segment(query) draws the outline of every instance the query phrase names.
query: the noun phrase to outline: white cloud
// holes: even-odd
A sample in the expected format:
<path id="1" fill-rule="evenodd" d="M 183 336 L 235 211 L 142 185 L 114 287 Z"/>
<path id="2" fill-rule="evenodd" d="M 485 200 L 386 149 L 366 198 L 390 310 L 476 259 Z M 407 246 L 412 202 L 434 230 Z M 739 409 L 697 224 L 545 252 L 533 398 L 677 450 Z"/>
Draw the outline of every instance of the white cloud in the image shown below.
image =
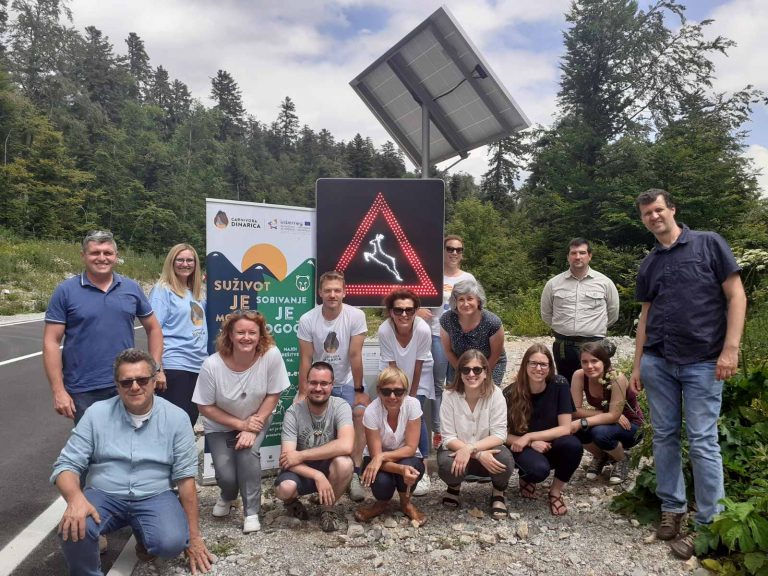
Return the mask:
<path id="1" fill-rule="evenodd" d="M 762 172 L 758 176 L 758 184 L 761 190 L 761 195 L 766 198 L 768 198 L 768 150 L 765 146 L 754 144 L 747 148 L 746 155 L 754 161 L 754 166 Z"/>

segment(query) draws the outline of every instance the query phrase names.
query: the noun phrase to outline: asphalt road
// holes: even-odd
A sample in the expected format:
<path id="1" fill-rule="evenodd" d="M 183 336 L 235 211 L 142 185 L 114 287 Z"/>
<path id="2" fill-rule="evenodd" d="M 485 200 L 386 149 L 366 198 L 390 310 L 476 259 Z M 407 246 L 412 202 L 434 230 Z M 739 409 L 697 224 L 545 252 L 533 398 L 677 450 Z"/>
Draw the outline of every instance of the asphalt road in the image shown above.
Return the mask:
<path id="1" fill-rule="evenodd" d="M 41 354 L 0 366 L 0 472 L 0 542 L 0 551 L 59 496 L 58 491 L 48 482 L 53 463 L 68 437 L 72 427 L 72 421 L 58 415 L 53 411 L 50 390 L 44 374 Z M 0 363 L 15 358 L 41 352 L 43 325 L 42 320 L 13 325 L 0 325 Z M 65 573 L 64 561 L 53 529 L 48 536 L 12 574 L 16 576 L 53 576 Z M 102 559 L 105 574 L 131 534 L 127 531 L 110 538 L 110 551 Z M 136 346 L 146 348 L 146 338 L 143 329 L 136 330 Z"/>

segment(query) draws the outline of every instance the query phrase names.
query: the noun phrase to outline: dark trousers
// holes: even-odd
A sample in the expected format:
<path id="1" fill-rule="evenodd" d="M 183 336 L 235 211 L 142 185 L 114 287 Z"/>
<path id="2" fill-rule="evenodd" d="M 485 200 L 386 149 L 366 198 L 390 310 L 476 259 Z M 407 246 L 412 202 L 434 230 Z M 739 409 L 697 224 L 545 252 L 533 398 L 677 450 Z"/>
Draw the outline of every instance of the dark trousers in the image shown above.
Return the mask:
<path id="1" fill-rule="evenodd" d="M 642 432 L 639 430 L 640 426 L 635 423 L 631 423 L 631 427 L 628 431 L 617 423 L 594 426 L 585 431 L 580 431 L 575 434 L 583 444 L 595 443 L 602 450 L 607 451 L 615 449 L 620 441 L 623 449 L 628 449 L 636 445 L 642 438 Z"/>
<path id="2" fill-rule="evenodd" d="M 117 390 L 115 385 L 109 387 L 83 392 L 70 394 L 75 405 L 75 412 L 74 423 L 77 425 L 87 409 L 95 402 L 108 399 L 117 395 Z"/>
<path id="3" fill-rule="evenodd" d="M 391 500 L 396 489 L 400 494 L 407 490 L 402 474 L 386 472 L 379 470 L 371 487 L 372 494 L 376 500 L 385 501 Z M 424 472 L 424 462 L 421 458 L 413 457 L 408 457 L 395 462 L 398 464 L 415 468 L 420 474 L 414 487 L 422 477 Z M 371 461 L 370 457 L 365 456 L 363 463 L 363 471 Z"/>
<path id="4" fill-rule="evenodd" d="M 193 427 L 197 421 L 199 414 L 197 404 L 191 401 L 198 377 L 198 373 L 181 370 L 167 369 L 164 372 L 166 376 L 167 387 L 165 391 L 156 393 L 168 401 L 184 410 L 190 418 L 190 422 Z"/>
<path id="5" fill-rule="evenodd" d="M 583 453 L 583 448 L 579 438 L 569 435 L 557 438 L 551 441 L 551 449 L 545 453 L 541 453 L 528 446 L 523 451 L 513 453 L 515 463 L 519 469 L 519 478 L 533 484 L 541 482 L 549 476 L 550 470 L 554 469 L 554 477 L 564 482 L 568 482 L 580 463 Z"/>
<path id="6" fill-rule="evenodd" d="M 570 384 L 574 372 L 581 367 L 580 362 L 581 347 L 585 342 L 598 341 L 602 339 L 601 337 L 579 337 L 574 340 L 566 337 L 556 336 L 552 350 L 558 374 L 564 376 Z"/>
<path id="7" fill-rule="evenodd" d="M 455 486 L 460 485 L 467 475 L 490 478 L 495 489 L 502 491 L 506 489 L 514 468 L 514 463 L 511 452 L 507 447 L 502 445 L 494 449 L 500 451 L 494 455 L 495 459 L 506 466 L 505 470 L 498 474 L 492 474 L 481 464 L 473 458 L 469 460 L 464 474 L 455 476 L 452 472 L 452 467 L 454 459 L 451 455 L 452 451 L 442 448 L 438 450 L 437 459 L 439 477 L 449 486 Z"/>

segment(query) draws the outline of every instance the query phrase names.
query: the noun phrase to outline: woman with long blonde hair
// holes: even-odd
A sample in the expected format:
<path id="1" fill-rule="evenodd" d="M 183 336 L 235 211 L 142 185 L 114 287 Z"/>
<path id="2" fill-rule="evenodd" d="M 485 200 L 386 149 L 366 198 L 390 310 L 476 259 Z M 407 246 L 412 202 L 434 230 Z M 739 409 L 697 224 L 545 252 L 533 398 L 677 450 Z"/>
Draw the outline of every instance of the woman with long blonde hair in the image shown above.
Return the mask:
<path id="1" fill-rule="evenodd" d="M 160 277 L 150 294 L 149 299 L 162 330 L 164 343 L 161 371 L 166 375 L 167 388 L 158 394 L 187 412 L 193 427 L 198 418 L 198 408 L 191 400 L 198 374 L 207 355 L 208 334 L 205 318 L 205 300 L 202 294 L 200 262 L 197 252 L 191 244 L 181 243 L 172 247 L 166 256 Z"/>

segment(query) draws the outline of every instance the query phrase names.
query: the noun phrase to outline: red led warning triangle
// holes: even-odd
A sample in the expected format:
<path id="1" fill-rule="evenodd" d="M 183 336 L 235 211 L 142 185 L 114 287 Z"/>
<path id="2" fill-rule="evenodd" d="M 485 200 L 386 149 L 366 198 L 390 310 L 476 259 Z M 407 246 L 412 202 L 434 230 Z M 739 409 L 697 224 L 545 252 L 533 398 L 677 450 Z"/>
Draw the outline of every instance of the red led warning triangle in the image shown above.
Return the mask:
<path id="1" fill-rule="evenodd" d="M 355 234 L 334 269 L 343 273 L 360 248 L 362 243 L 379 214 L 383 216 L 388 226 L 394 234 L 402 252 L 415 272 L 419 280 L 419 284 L 346 284 L 345 291 L 351 295 L 369 295 L 386 294 L 396 289 L 409 289 L 419 296 L 437 296 L 438 292 L 426 272 L 420 260 L 394 214 L 384 198 L 383 194 L 379 191 L 371 207 L 359 225 Z"/>

